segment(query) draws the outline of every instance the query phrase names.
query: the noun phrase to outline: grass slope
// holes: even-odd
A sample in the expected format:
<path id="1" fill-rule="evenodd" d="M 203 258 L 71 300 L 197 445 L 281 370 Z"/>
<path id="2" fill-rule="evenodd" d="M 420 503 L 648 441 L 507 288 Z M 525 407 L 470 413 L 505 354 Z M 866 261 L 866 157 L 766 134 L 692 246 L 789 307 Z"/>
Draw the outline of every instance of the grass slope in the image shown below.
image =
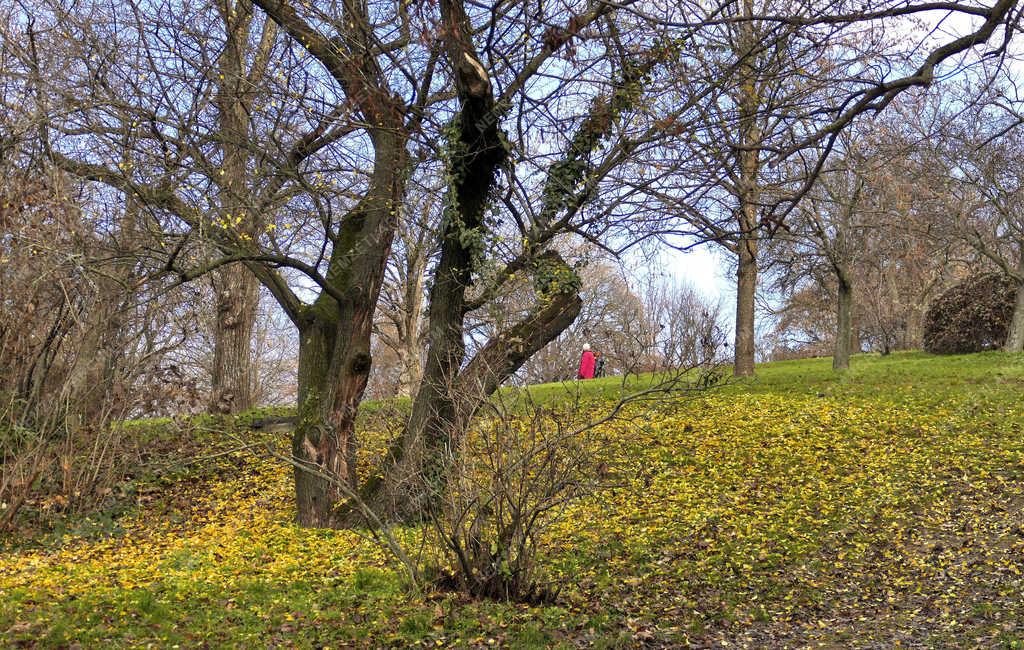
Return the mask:
<path id="1" fill-rule="evenodd" d="M 628 420 L 604 427 L 599 452 L 609 473 L 608 487 L 575 505 L 551 533 L 545 552 L 546 573 L 564 585 L 559 604 L 539 607 L 467 600 L 452 594 L 411 595 L 402 589 L 400 574 L 373 544 L 350 531 L 306 531 L 291 524 L 290 471 L 254 456 L 225 455 L 118 519 L 116 535 L 64 538 L 58 547 L 10 551 L 0 557 L 0 645 L 35 647 L 344 647 L 465 646 L 548 647 L 985 647 L 1024 648 L 1024 358 L 994 353 L 941 358 L 918 354 L 855 358 L 851 372 L 836 376 L 827 358 L 760 365 L 757 380 L 722 387 L 695 398 L 631 406 Z M 586 382 L 585 395 L 596 412 L 621 389 L 617 379 Z M 564 385 L 534 387 L 539 399 L 562 400 Z"/>

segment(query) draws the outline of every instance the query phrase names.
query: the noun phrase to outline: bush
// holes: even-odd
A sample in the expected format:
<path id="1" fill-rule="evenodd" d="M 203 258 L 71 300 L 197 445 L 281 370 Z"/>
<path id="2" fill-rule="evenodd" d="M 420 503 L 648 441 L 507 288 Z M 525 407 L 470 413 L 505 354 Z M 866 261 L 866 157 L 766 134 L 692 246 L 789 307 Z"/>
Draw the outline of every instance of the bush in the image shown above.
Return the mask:
<path id="1" fill-rule="evenodd" d="M 537 404 L 525 393 L 499 396 L 487 406 L 490 417 L 485 416 L 462 441 L 463 448 L 452 457 L 441 507 L 430 514 L 442 558 L 439 565 L 452 567 L 435 581 L 437 586 L 448 587 L 479 598 L 535 603 L 553 602 L 561 586 L 548 581 L 541 570 L 542 539 L 566 513 L 569 504 L 594 489 L 591 430 L 584 408 L 555 411 Z"/>
<path id="2" fill-rule="evenodd" d="M 949 289 L 933 301 L 926 314 L 923 340 L 925 351 L 938 354 L 972 353 L 999 348 L 1004 344 L 1012 317 L 1016 295 L 1016 284 L 1011 278 L 997 274 L 985 274 L 973 277 Z"/>

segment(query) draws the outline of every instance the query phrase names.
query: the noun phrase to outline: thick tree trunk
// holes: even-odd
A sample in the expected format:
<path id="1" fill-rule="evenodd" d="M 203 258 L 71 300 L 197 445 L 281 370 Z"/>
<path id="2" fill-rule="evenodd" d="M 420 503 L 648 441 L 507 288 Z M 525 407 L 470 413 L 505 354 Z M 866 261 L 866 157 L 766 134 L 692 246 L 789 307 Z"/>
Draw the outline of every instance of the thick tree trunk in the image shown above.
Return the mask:
<path id="1" fill-rule="evenodd" d="M 738 248 L 737 289 L 736 318 L 735 323 L 734 376 L 749 377 L 754 375 L 755 357 L 755 303 L 757 280 L 757 242 L 752 233 L 748 236 L 742 236 Z"/>
<path id="2" fill-rule="evenodd" d="M 253 199 L 247 182 L 252 152 L 246 145 L 249 141 L 250 117 L 249 107 L 254 98 L 253 90 L 246 60 L 249 55 L 260 57 L 249 46 L 248 42 L 253 24 L 252 4 L 224 2 L 219 7 L 227 38 L 224 51 L 217 63 L 219 72 L 216 96 L 221 153 L 218 195 L 222 220 L 239 238 L 252 237 L 260 230 L 259 215 L 252 212 Z M 255 363 L 252 357 L 252 339 L 259 299 L 259 282 L 245 266 L 235 263 L 213 273 L 216 309 L 213 334 L 214 350 L 209 411 L 216 413 L 235 413 L 254 407 Z"/>
<path id="3" fill-rule="evenodd" d="M 298 524 L 316 527 L 333 527 L 339 524 L 336 507 L 340 501 L 354 493 L 358 485 L 356 461 L 357 440 L 355 427 L 358 411 L 367 383 L 372 362 L 370 351 L 373 313 L 383 274 L 383 256 L 377 262 L 381 267 L 376 275 L 369 270 L 351 277 L 368 278 L 371 284 L 354 283 L 347 292 L 347 299 L 340 303 L 324 294 L 298 320 L 300 336 L 298 418 L 292 446 L 293 459 L 296 463 L 295 476 Z"/>
<path id="4" fill-rule="evenodd" d="M 361 332 L 364 327 L 360 322 L 367 319 L 364 309 L 347 319 L 318 312 L 300 327 L 299 389 L 298 420 L 293 437 L 292 452 L 297 465 L 295 469 L 297 520 L 302 526 L 331 527 L 336 525 L 335 506 L 353 491 L 357 485 L 355 420 L 367 381 L 371 364 L 368 348 L 369 337 Z M 339 336 L 343 332 L 347 334 L 352 330 L 338 326 L 342 319 L 356 325 L 351 337 Z"/>
<path id="5" fill-rule="evenodd" d="M 254 407 L 253 399 L 256 380 L 251 345 L 258 307 L 258 281 L 247 268 L 238 264 L 219 269 L 214 276 L 213 284 L 216 295 L 216 313 L 213 336 L 214 340 L 214 356 L 211 381 L 210 411 L 216 413 L 235 413 Z"/>
<path id="6" fill-rule="evenodd" d="M 445 485 L 446 461 L 474 416 L 496 390 L 518 370 L 525 361 L 555 338 L 575 320 L 582 307 L 582 301 L 575 289 L 545 296 L 538 309 L 525 319 L 490 339 L 460 372 L 458 365 L 448 365 L 451 360 L 440 358 L 449 345 L 439 349 L 432 344 L 426 372 L 413 404 L 413 411 L 405 429 L 391 451 L 390 461 L 382 478 L 369 482 L 362 492 L 363 501 L 370 509 L 387 519 L 412 521 L 426 514 Z M 351 511 L 348 517 L 351 526 L 363 523 L 361 513 Z"/>
<path id="7" fill-rule="evenodd" d="M 297 520 L 300 525 L 326 528 L 331 524 L 334 505 L 343 497 L 339 486 L 332 482 L 330 476 L 345 478 L 347 469 L 339 452 L 337 432 L 331 431 L 328 425 L 330 396 L 335 392 L 336 378 L 331 375 L 332 357 L 337 331 L 337 324 L 323 319 L 309 321 L 300 330 L 300 347 L 298 371 L 298 418 L 292 441 L 293 460 L 307 466 L 310 471 L 297 465 L 294 470 L 297 513 Z"/>
<path id="8" fill-rule="evenodd" d="M 1017 290 L 1015 305 L 1009 327 L 1006 341 L 1003 349 L 1007 352 L 1024 352 L 1024 283 L 1020 283 Z"/>
<path id="9" fill-rule="evenodd" d="M 293 438 L 298 524 L 316 527 L 336 527 L 339 523 L 338 502 L 355 491 L 357 484 L 355 419 L 366 387 L 372 362 L 370 351 L 373 317 L 384 279 L 386 262 L 392 245 L 408 167 L 404 134 L 375 134 L 374 143 L 378 159 L 365 198 L 344 217 L 334 240 L 326 276 L 332 291 L 324 291 L 312 306 L 303 308 L 295 319 L 300 335 L 298 423 Z"/>
<path id="10" fill-rule="evenodd" d="M 739 116 L 739 147 L 736 152 L 738 163 L 738 204 L 736 214 L 739 234 L 736 242 L 737 262 L 737 294 L 734 356 L 734 376 L 749 377 L 755 375 L 755 303 L 757 283 L 758 232 L 759 228 L 758 209 L 760 198 L 759 176 L 760 166 L 760 151 L 756 148 L 762 144 L 762 131 L 758 120 L 762 101 L 758 91 L 759 71 L 756 65 L 758 39 L 752 22 L 740 22 L 737 27 L 737 53 L 739 60 L 740 85 L 738 98 Z M 754 16 L 753 2 L 744 0 L 742 10 L 747 18 Z"/>
<path id="11" fill-rule="evenodd" d="M 853 291 L 850 281 L 841 273 L 838 278 L 837 305 L 837 327 L 833 359 L 833 370 L 845 370 L 849 368 L 851 349 L 853 341 L 852 324 Z"/>

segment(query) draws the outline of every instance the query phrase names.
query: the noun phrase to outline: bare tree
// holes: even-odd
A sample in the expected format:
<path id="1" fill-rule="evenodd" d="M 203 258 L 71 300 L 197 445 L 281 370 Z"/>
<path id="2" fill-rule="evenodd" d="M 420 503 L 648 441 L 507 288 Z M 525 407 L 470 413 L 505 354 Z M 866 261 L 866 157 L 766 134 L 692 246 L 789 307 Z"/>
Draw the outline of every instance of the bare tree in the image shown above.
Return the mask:
<path id="1" fill-rule="evenodd" d="M 354 481 L 354 418 L 370 366 L 369 341 L 373 314 L 409 167 L 407 122 L 416 123 L 404 101 L 391 90 L 384 69 L 396 69 L 366 28 L 370 20 L 366 8 L 350 7 L 342 26 L 350 49 L 342 55 L 324 36 L 302 39 L 306 25 L 283 5 L 268 6 L 259 35 L 248 30 L 256 15 L 251 5 L 200 7 L 185 12 L 175 4 L 134 5 L 94 3 L 69 15 L 58 6 L 36 17 L 29 39 L 36 44 L 22 55 L 37 66 L 44 41 L 55 55 L 61 48 L 50 40 L 60 33 L 77 33 L 64 74 L 40 79 L 41 96 L 62 110 L 47 110 L 51 158 L 61 167 L 88 180 L 100 182 L 147 207 L 162 235 L 164 268 L 186 280 L 241 263 L 248 269 L 228 276 L 239 280 L 253 272 L 300 330 L 299 421 L 294 451 L 297 456 Z M 337 499 L 323 480 L 300 470 L 296 475 L 300 522 L 324 526 Z M 332 82 L 307 70 L 309 51 L 322 58 L 338 91 L 349 95 L 350 102 L 324 106 L 312 88 Z M 375 161 L 366 175 L 363 162 L 348 164 L 333 145 L 348 137 L 355 139 L 351 151 L 355 159 L 365 154 Z M 248 305 L 249 285 L 232 280 L 218 287 Z M 225 321 L 250 331 L 249 316 L 230 310 Z M 283 24 L 293 40 L 278 37 L 276 24 Z M 89 138 L 89 152 L 76 146 L 83 136 Z M 317 296 L 312 303 L 303 302 L 297 294 Z M 421 104 L 431 83 L 428 69 Z M 345 218 L 331 217 L 344 205 Z"/>
<path id="2" fill-rule="evenodd" d="M 1019 129 L 1017 116 L 1007 110 L 1003 100 L 1010 92 L 997 86 L 991 92 L 988 103 L 970 106 L 965 118 L 947 126 L 942 141 L 929 148 L 939 156 L 931 159 L 936 169 L 946 172 L 946 184 L 953 193 L 948 202 L 951 219 L 946 222 L 951 226 L 943 230 L 943 235 L 957 239 L 973 249 L 980 258 L 1014 281 L 1018 288 L 1015 306 L 1004 348 L 1008 352 L 1024 352 L 1024 206 L 1020 205 L 1024 197 L 1024 133 Z"/>
<path id="3" fill-rule="evenodd" d="M 808 276 L 820 286 L 835 286 L 835 323 L 833 365 L 834 370 L 848 370 L 851 351 L 860 345 L 853 324 L 856 266 L 875 251 L 868 250 L 868 230 L 893 230 L 888 221 L 890 206 L 877 204 L 888 198 L 879 186 L 878 179 L 882 168 L 891 167 L 891 161 L 871 151 L 867 138 L 848 132 L 844 136 L 841 156 L 836 156 L 821 173 L 815 186 L 787 222 L 785 230 L 776 234 L 774 255 L 785 269 L 778 277 L 778 285 L 784 290 L 793 290 Z M 827 268 L 828 279 L 820 277 L 822 264 Z M 865 133 L 870 132 L 870 125 L 864 125 Z M 902 176 L 898 182 L 911 180 Z"/>
<path id="4" fill-rule="evenodd" d="M 2 172 L 9 183 L 0 194 L 0 328 L 0 500 L 0 532 L 10 528 L 29 497 L 54 499 L 64 509 L 75 509 L 96 500 L 103 489 L 109 491 L 128 462 L 119 451 L 120 430 L 108 427 L 113 421 L 164 407 L 178 411 L 195 397 L 173 363 L 173 355 L 190 336 L 188 294 L 180 290 L 165 293 L 166 285 L 142 282 L 149 271 L 135 258 L 147 237 L 137 229 L 137 212 L 116 213 L 99 222 L 83 213 L 73 199 L 79 188 L 65 175 L 21 157 L 21 169 L 5 159 Z"/>
<path id="5" fill-rule="evenodd" d="M 986 57 L 994 59 L 1004 56 L 1014 20 L 1015 2 L 997 2 L 985 7 L 955 3 L 939 6 L 927 3 L 837 3 L 824 12 L 812 4 L 769 1 L 733 3 L 707 22 L 714 46 L 694 61 L 698 69 L 732 72 L 713 101 L 709 101 L 706 125 L 695 130 L 702 136 L 688 140 L 675 159 L 663 159 L 667 182 L 645 184 L 647 190 L 659 194 L 667 207 L 684 217 L 691 230 L 666 225 L 664 233 L 674 246 L 691 247 L 695 240 L 718 243 L 737 256 L 736 375 L 753 374 L 754 300 L 757 283 L 758 244 L 782 225 L 813 187 L 844 130 L 862 114 L 887 108 L 906 89 L 931 85 L 938 69 L 955 65 L 962 70 L 977 63 L 978 57 L 969 50 L 991 38 L 1004 23 L 1010 25 Z M 925 33 L 909 50 L 899 30 L 914 31 L 909 18 L 920 17 L 927 21 L 943 18 L 930 12 L 977 18 L 970 32 L 943 44 Z M 865 70 L 888 70 L 886 80 L 868 81 Z M 690 75 L 683 74 L 679 83 L 690 93 Z M 800 160 L 798 175 L 789 173 L 791 160 Z"/>
<path id="6" fill-rule="evenodd" d="M 426 339 L 425 316 L 426 294 L 425 282 L 430 259 L 435 250 L 436 217 L 430 212 L 437 207 L 433 197 L 438 190 L 417 188 L 408 199 L 410 207 L 397 229 L 396 241 L 388 267 L 375 322 L 375 336 L 382 346 L 386 347 L 394 358 L 394 390 L 388 393 L 409 396 L 414 395 L 419 386 L 425 361 Z"/>
<path id="7" fill-rule="evenodd" d="M 719 362 L 725 349 L 725 331 L 721 326 L 721 308 L 719 303 L 709 301 L 688 284 L 676 281 L 649 283 L 645 290 L 645 319 L 652 333 L 652 342 L 657 355 L 657 370 L 672 370 L 680 368 L 695 368 Z"/>
<path id="8" fill-rule="evenodd" d="M 951 204 L 942 170 L 922 161 L 928 159 L 921 135 L 934 128 L 934 95 L 923 94 L 898 103 L 893 112 L 862 123 L 842 134 L 838 151 L 820 173 L 818 181 L 767 247 L 775 289 L 788 297 L 776 332 L 803 332 L 803 345 L 818 353 L 831 341 L 834 369 L 847 369 L 851 352 L 866 343 L 884 352 L 921 345 L 922 318 L 930 298 L 957 274 L 953 260 L 958 248 L 938 235 L 951 220 L 946 214 Z M 823 318 L 821 311 L 833 313 Z"/>
<path id="9" fill-rule="evenodd" d="M 803 33 L 775 20 L 763 20 L 763 16 L 792 12 L 795 18 L 814 16 L 813 10 L 784 0 L 745 0 L 722 5 L 721 22 L 711 21 L 709 48 L 694 61 L 705 74 L 727 75 L 728 81 L 709 103 L 700 128 L 701 137 L 680 154 L 697 159 L 702 170 L 682 170 L 687 179 L 699 178 L 695 186 L 671 194 L 698 238 L 722 246 L 735 257 L 736 293 L 734 336 L 734 375 L 753 376 L 755 357 L 755 301 L 758 284 L 759 250 L 765 225 L 773 223 L 779 190 L 813 174 L 786 179 L 784 172 L 794 167 L 766 165 L 775 151 L 815 128 L 803 111 L 809 103 L 828 102 L 830 93 L 843 92 L 834 75 L 821 74 L 830 51 L 820 43 L 839 43 L 834 35 Z M 836 68 L 852 63 L 836 57 Z"/>
<path id="10" fill-rule="evenodd" d="M 934 9 L 933 4 L 876 3 L 780 16 L 691 2 L 660 6 L 596 1 L 581 8 L 513 2 L 488 6 L 445 0 L 436 5 L 381 1 L 314 5 L 275 0 L 184 7 L 175 2 L 119 3 L 97 0 L 72 6 L 41 0 L 14 24 L 25 32 L 7 41 L 21 62 L 44 150 L 52 164 L 98 187 L 90 206 L 136 202 L 157 242 L 144 256 L 183 281 L 242 264 L 272 295 L 299 331 L 298 422 L 293 444 L 299 522 L 319 526 L 353 522 L 333 506 L 357 487 L 355 418 L 369 375 L 372 327 L 390 253 L 413 179 L 440 179 L 445 191 L 436 238 L 439 258 L 429 274 L 428 351 L 411 418 L 379 480 L 371 480 L 360 492 L 375 511 L 417 510 L 432 491 L 405 483 L 408 475 L 443 482 L 443 451 L 457 446 L 465 426 L 494 390 L 572 322 L 581 308 L 578 276 L 556 250 L 558 239 L 576 235 L 615 252 L 678 229 L 679 214 L 655 209 L 671 201 L 700 204 L 658 183 L 679 170 L 680 145 L 712 134 L 700 126 L 721 100 L 737 106 L 725 130 L 751 135 L 726 140 L 727 158 L 758 162 L 758 150 L 777 160 L 822 141 L 826 144 L 863 112 L 883 108 L 905 89 L 930 83 L 939 64 L 984 42 L 1012 15 L 1016 2 L 1001 0 L 990 7 L 948 6 L 978 18 L 975 32 L 931 49 L 902 77 L 868 70 L 836 84 L 834 105 L 804 103 L 798 117 L 817 116 L 817 120 L 780 119 L 771 139 L 750 131 L 767 105 L 743 90 L 763 76 L 754 61 L 784 39 L 803 33 L 844 52 L 851 45 L 834 37 L 845 30 Z M 466 354 L 466 320 L 521 274 L 532 276 L 535 301 L 524 317 Z M 724 64 L 698 65 L 721 40 L 722 29 L 742 36 Z M 747 206 L 756 203 L 749 171 L 739 176 Z M 695 194 L 704 198 L 718 191 L 705 174 Z M 252 293 L 227 285 L 231 299 Z M 683 62 L 689 74 L 665 74 Z"/>

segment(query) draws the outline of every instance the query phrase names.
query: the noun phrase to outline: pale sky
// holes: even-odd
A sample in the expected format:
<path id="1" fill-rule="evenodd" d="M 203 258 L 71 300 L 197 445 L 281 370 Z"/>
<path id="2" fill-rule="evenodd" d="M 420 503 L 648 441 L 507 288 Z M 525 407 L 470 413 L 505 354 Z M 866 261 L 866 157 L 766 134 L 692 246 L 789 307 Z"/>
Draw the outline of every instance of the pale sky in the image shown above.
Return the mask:
<path id="1" fill-rule="evenodd" d="M 724 308 L 731 297 L 733 279 L 729 271 L 729 263 L 720 247 L 707 244 L 684 253 L 671 250 L 664 253 L 665 269 L 668 274 L 689 284 L 711 300 L 720 299 Z"/>

